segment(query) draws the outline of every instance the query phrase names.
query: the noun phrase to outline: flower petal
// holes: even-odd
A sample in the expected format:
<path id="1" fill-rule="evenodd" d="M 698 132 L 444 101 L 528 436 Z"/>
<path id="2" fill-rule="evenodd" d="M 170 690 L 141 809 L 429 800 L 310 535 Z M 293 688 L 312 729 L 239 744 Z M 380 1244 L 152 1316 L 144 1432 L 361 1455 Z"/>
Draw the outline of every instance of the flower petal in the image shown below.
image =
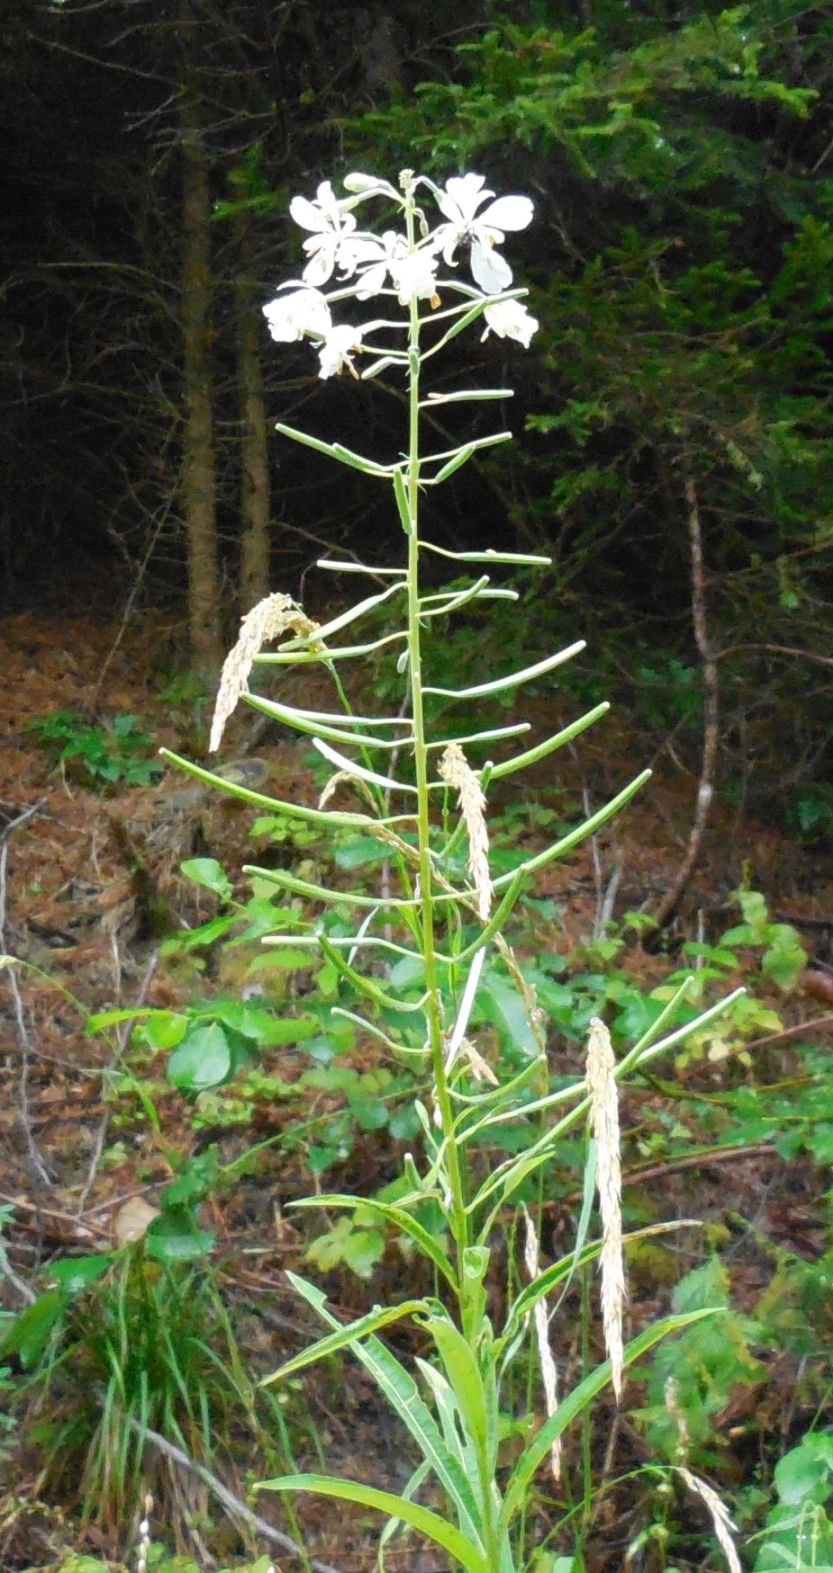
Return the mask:
<path id="1" fill-rule="evenodd" d="M 520 230 L 528 226 L 534 215 L 534 205 L 527 196 L 502 196 L 489 205 L 487 209 L 478 216 L 478 224 L 484 224 L 502 231 L 511 231 Z"/>
<path id="2" fill-rule="evenodd" d="M 342 324 L 331 329 L 319 351 L 320 368 L 319 377 L 325 379 L 339 373 L 345 365 L 350 365 L 350 355 L 361 347 L 363 328 Z"/>
<path id="3" fill-rule="evenodd" d="M 528 348 L 532 337 L 539 327 L 538 319 L 531 315 L 519 300 L 498 301 L 486 307 L 484 312 L 487 328 L 501 337 L 513 339 Z"/>
<path id="4" fill-rule="evenodd" d="M 290 215 L 300 227 L 315 232 L 324 232 L 330 227 L 327 217 L 322 211 L 319 205 L 313 203 L 303 196 L 297 196 L 292 199 L 289 206 Z"/>
<path id="5" fill-rule="evenodd" d="M 483 190 L 485 177 L 471 173 L 460 177 L 452 177 L 446 183 L 446 197 L 440 199 L 439 206 L 444 215 L 456 223 L 459 214 L 465 224 L 470 222 L 482 202 L 495 194 L 491 190 Z M 456 212 L 448 211 L 452 204 Z"/>
<path id="6" fill-rule="evenodd" d="M 510 287 L 512 282 L 512 272 L 507 262 L 493 247 L 484 245 L 479 238 L 472 242 L 470 260 L 471 270 L 475 281 L 484 292 L 490 294 L 497 294 Z"/>
<path id="7" fill-rule="evenodd" d="M 322 246 L 316 249 L 303 271 L 302 276 L 305 283 L 314 287 L 325 283 L 332 274 L 335 261 L 331 247 Z"/>
<path id="8" fill-rule="evenodd" d="M 385 285 L 388 268 L 388 259 L 383 259 L 370 267 L 362 274 L 356 288 L 356 297 L 360 300 L 364 300 L 381 292 Z"/>
<path id="9" fill-rule="evenodd" d="M 299 287 L 280 295 L 263 307 L 271 336 L 277 341 L 286 343 L 299 341 L 307 332 L 323 336 L 329 332 L 332 326 L 330 312 L 325 297 L 315 290 Z"/>

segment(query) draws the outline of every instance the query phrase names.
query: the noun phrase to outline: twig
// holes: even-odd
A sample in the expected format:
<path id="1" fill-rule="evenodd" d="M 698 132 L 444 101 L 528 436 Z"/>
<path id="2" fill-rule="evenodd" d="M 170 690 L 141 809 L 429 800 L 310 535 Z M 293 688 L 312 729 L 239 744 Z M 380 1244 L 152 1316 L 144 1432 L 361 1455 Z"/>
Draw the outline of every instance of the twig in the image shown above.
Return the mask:
<path id="1" fill-rule="evenodd" d="M 743 1046 L 746 1052 L 770 1046 L 781 1041 L 821 1029 L 833 1027 L 833 1015 L 827 1015 L 786 1028 L 762 1038 L 749 1042 Z"/>
<path id="2" fill-rule="evenodd" d="M 28 1080 L 31 1048 L 22 997 L 17 980 L 15 967 L 11 966 L 8 970 L 21 1055 L 21 1064 L 18 1088 L 20 1116 L 31 1166 L 40 1179 L 47 1185 L 51 1185 L 51 1176 L 33 1134 L 29 1109 Z M 8 848 L 12 833 L 33 818 L 47 799 L 41 798 L 27 808 L 4 827 L 0 836 L 0 952 L 6 952 L 6 919 Z"/>
<path id="3" fill-rule="evenodd" d="M 20 1197 L 0 1192 L 0 1201 L 12 1205 L 16 1211 L 32 1214 L 37 1217 L 56 1219 L 73 1227 L 73 1238 L 80 1240 L 90 1240 L 95 1234 L 106 1238 L 110 1232 L 106 1227 L 92 1223 L 79 1226 L 80 1220 L 74 1215 L 63 1211 L 27 1201 Z"/>
<path id="4" fill-rule="evenodd" d="M 707 1166 L 728 1160 L 762 1156 L 779 1157 L 773 1142 L 700 1150 L 675 1159 L 638 1169 L 622 1172 L 622 1188 L 643 1184 L 648 1181 L 699 1165 Z M 582 1191 L 574 1191 L 565 1199 L 570 1205 L 582 1201 Z M 551 1211 L 560 1205 L 558 1201 L 544 1202 L 544 1211 Z"/>
<path id="5" fill-rule="evenodd" d="M 164 1456 L 196 1475 L 207 1487 L 228 1513 L 243 1519 L 246 1524 L 264 1539 L 279 1547 L 290 1555 L 305 1558 L 306 1554 L 295 1541 L 260 1517 L 235 1495 L 204 1465 L 195 1460 L 156 1431 L 140 1424 L 135 1418 L 129 1417 L 128 1424 L 146 1441 L 152 1444 Z M 313 1557 L 308 1557 L 309 1564 L 320 1573 L 340 1573 L 332 1565 Z"/>
<path id="6" fill-rule="evenodd" d="M 685 495 L 687 504 L 691 568 L 691 610 L 694 635 L 702 666 L 703 688 L 703 750 L 695 813 L 685 855 L 672 885 L 654 914 L 659 930 L 665 927 L 675 912 L 688 883 L 700 852 L 714 790 L 713 785 L 719 738 L 719 694 L 717 657 L 710 641 L 706 605 L 702 531 L 697 490 L 693 477 L 689 476 L 685 484 Z"/>
<path id="7" fill-rule="evenodd" d="M 662 1163 L 635 1170 L 622 1172 L 622 1186 L 632 1186 L 682 1170 L 700 1165 L 708 1166 L 716 1162 L 760 1156 L 779 1157 L 775 1146 L 770 1142 L 715 1149 L 705 1152 L 701 1151 Z"/>
<path id="8" fill-rule="evenodd" d="M 12 1267 L 3 1241 L 0 1238 L 0 1278 L 8 1281 L 26 1304 L 33 1304 L 37 1297 L 35 1293 L 25 1281 L 20 1278 Z"/>

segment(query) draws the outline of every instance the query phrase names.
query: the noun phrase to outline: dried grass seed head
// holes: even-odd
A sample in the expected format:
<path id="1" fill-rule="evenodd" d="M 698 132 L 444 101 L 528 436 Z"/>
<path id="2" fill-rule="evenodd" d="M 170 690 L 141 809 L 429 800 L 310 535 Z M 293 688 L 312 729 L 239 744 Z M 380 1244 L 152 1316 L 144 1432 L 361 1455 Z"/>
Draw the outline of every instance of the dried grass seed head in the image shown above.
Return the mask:
<path id="1" fill-rule="evenodd" d="M 596 1147 L 596 1180 L 602 1224 L 602 1248 L 600 1256 L 602 1316 L 605 1345 L 611 1365 L 612 1383 L 617 1400 L 621 1397 L 623 1365 L 623 1309 L 626 1290 L 622 1241 L 620 1135 L 615 1059 L 608 1029 L 599 1018 L 592 1018 L 588 1042 L 586 1080 L 590 1101 L 590 1124 Z"/>
<path id="2" fill-rule="evenodd" d="M 477 913 L 483 921 L 487 921 L 491 910 L 492 890 L 489 867 L 489 844 L 486 817 L 486 800 L 479 778 L 469 765 L 459 744 L 452 742 L 447 745 L 440 760 L 438 770 L 440 777 L 457 792 L 459 805 L 469 841 L 469 869 L 477 897 Z"/>
<path id="3" fill-rule="evenodd" d="M 275 593 L 263 599 L 243 617 L 237 641 L 227 656 L 222 670 L 212 723 L 209 748 L 212 753 L 219 747 L 225 727 L 246 688 L 253 663 L 263 646 L 275 640 L 290 629 L 301 635 L 314 633 L 318 625 L 308 618 L 287 594 Z"/>

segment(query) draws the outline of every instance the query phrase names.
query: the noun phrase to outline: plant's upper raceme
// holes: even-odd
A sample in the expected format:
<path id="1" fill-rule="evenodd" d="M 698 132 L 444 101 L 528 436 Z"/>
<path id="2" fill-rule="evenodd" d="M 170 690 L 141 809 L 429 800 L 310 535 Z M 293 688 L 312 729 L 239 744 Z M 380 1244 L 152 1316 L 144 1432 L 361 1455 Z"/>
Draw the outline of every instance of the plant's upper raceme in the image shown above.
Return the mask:
<path id="1" fill-rule="evenodd" d="M 400 177 L 402 192 L 378 177 L 357 173 L 345 177 L 346 196 L 338 199 L 329 180 L 318 185 L 315 201 L 298 195 L 290 202 L 290 215 L 307 234 L 302 246 L 308 258 L 300 279 L 281 286 L 279 294 L 263 308 L 272 337 L 279 342 L 295 342 L 309 335 L 319 352 L 320 376 L 326 379 L 346 367 L 357 376 L 352 357 L 362 351 L 377 357 L 398 353 L 363 341 L 381 328 L 396 330 L 397 324 L 386 321 L 354 325 L 333 323 L 330 301 L 354 298 L 360 301 L 392 294 L 402 307 L 427 300 L 436 309 L 448 291 L 464 298 L 464 310 L 481 303 L 488 331 L 528 346 L 539 323 L 518 300 L 519 290 L 504 298 L 512 286 L 512 269 L 498 250 L 507 232 L 525 229 L 534 215 L 531 199 L 518 195 L 495 198 L 481 175 L 471 173 L 448 179 L 443 190 L 427 177 L 406 172 Z M 358 229 L 353 210 L 369 198 L 381 197 L 401 209 L 419 186 L 425 187 L 436 203 L 442 219 L 431 229 L 423 211 L 419 209 L 420 238 L 387 227 L 380 235 Z M 469 246 L 469 264 L 476 289 L 453 278 L 440 276 L 439 268 L 456 269 L 455 252 L 463 245 Z M 327 296 L 319 288 L 335 276 L 335 286 Z"/>

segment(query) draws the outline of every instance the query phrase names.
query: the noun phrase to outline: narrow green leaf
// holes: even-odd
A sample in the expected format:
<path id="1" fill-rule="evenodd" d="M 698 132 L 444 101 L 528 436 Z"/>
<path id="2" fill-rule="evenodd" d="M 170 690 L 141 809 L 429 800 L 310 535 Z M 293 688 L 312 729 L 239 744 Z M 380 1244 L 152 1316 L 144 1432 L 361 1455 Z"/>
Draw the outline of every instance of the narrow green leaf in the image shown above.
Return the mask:
<path id="1" fill-rule="evenodd" d="M 393 484 L 396 503 L 403 529 L 407 536 L 412 536 L 414 529 L 414 522 L 411 512 L 407 489 L 403 473 L 401 467 L 396 467 L 393 476 Z"/>
<path id="2" fill-rule="evenodd" d="M 445 1316 L 428 1316 L 423 1324 L 434 1340 L 467 1430 L 480 1457 L 485 1459 L 489 1451 L 489 1439 L 490 1429 L 483 1383 L 474 1352 L 457 1327 Z"/>
<path id="3" fill-rule="evenodd" d="M 408 1429 L 422 1457 L 427 1460 L 450 1501 L 455 1505 L 460 1520 L 473 1540 L 478 1541 L 479 1511 L 469 1480 L 454 1455 L 445 1444 L 434 1419 L 422 1398 L 413 1377 L 378 1338 L 373 1337 L 355 1346 L 352 1351 L 373 1378 L 383 1395 Z M 323 1292 L 307 1281 L 290 1272 L 286 1275 L 296 1290 L 328 1325 L 336 1329 L 340 1325 L 327 1309 Z"/>
<path id="4" fill-rule="evenodd" d="M 368 1314 L 320 1339 L 284 1364 L 273 1373 L 259 1381 L 258 1386 L 266 1386 L 284 1379 L 299 1370 L 331 1355 L 348 1346 L 352 1348 L 362 1340 L 380 1329 L 417 1312 L 425 1313 L 429 1309 L 425 1300 L 410 1300 L 391 1308 L 374 1307 Z"/>
<path id="5" fill-rule="evenodd" d="M 480 1549 L 457 1529 L 433 1512 L 403 1497 L 356 1482 L 311 1474 L 300 1474 L 258 1483 L 256 1490 L 309 1492 L 353 1502 L 379 1511 L 391 1518 L 399 1518 L 440 1547 L 469 1573 L 491 1573 L 489 1564 Z"/>

